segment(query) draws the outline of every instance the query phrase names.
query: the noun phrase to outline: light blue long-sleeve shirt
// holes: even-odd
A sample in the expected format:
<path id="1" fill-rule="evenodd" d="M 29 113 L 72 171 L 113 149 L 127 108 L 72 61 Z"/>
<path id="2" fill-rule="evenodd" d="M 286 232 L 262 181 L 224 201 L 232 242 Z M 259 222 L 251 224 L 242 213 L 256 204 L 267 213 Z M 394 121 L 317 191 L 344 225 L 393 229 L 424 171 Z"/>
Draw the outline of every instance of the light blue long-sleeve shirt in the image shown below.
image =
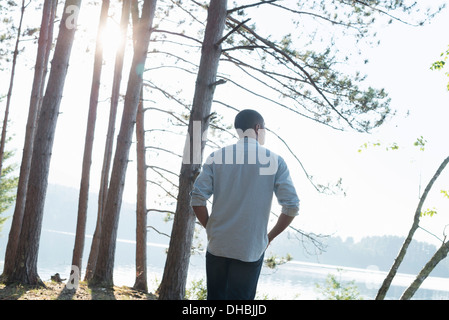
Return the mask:
<path id="1" fill-rule="evenodd" d="M 191 206 L 206 206 L 207 200 L 213 195 L 213 203 L 211 213 L 206 226 L 206 230 L 208 238 L 208 251 L 213 255 L 236 259 L 247 262 L 252 262 L 258 260 L 266 249 L 268 242 L 267 228 L 274 194 L 282 208 L 282 213 L 291 216 L 298 216 L 299 206 L 299 201 L 285 161 L 278 155 L 261 146 L 254 138 L 242 138 L 237 143 L 218 150 L 211 154 L 204 163 L 202 169 L 195 182 L 191 195 Z"/>

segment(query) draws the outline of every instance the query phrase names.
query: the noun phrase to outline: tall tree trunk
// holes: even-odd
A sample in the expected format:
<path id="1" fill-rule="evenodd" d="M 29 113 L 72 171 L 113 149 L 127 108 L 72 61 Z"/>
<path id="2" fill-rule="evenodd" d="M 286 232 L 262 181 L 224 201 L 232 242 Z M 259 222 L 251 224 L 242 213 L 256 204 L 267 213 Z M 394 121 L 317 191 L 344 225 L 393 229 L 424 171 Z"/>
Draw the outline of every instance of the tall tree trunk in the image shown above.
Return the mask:
<path id="1" fill-rule="evenodd" d="M 221 52 L 221 46 L 217 44 L 221 38 L 224 30 L 227 13 L 227 0 L 211 0 L 208 12 L 208 16 L 200 63 L 188 129 L 188 135 L 184 152 L 184 160 L 181 169 L 179 181 L 179 191 L 168 253 L 163 276 L 159 290 L 159 299 L 184 300 L 190 254 L 195 222 L 195 217 L 190 206 L 190 195 L 195 177 L 200 170 L 202 153 L 206 142 L 195 139 L 194 124 L 201 123 L 201 133 L 208 129 L 210 111 L 216 82 L 216 78 Z M 195 143 L 202 143 L 200 148 Z"/>
<path id="2" fill-rule="evenodd" d="M 5 111 L 2 130 L 0 142 L 0 176 L 2 171 L 3 163 L 4 151 L 6 142 L 7 124 L 8 124 L 9 112 L 11 100 L 14 81 L 15 74 L 15 70 L 17 63 L 17 57 L 19 52 L 18 49 L 20 41 L 22 27 L 24 14 L 26 6 L 25 5 L 25 0 L 22 0 L 21 12 L 19 24 L 17 32 L 17 37 L 15 47 L 13 54 L 12 67 L 11 71 L 9 89 L 8 89 L 6 106 Z"/>
<path id="3" fill-rule="evenodd" d="M 420 200 L 414 216 L 414 220 L 411 228 L 406 239 L 405 240 L 392 267 L 383 282 L 376 296 L 376 300 L 382 300 L 384 299 L 393 279 L 396 274 L 398 269 L 404 258 L 408 248 L 412 240 L 413 236 L 415 232 L 418 228 L 423 204 L 434 183 L 442 172 L 449 162 L 449 157 L 447 157 L 441 164 L 437 170 L 432 178 L 427 185 Z"/>
<path id="4" fill-rule="evenodd" d="M 20 170 L 16 199 L 15 207 L 5 255 L 5 263 L 2 277 L 6 278 L 10 275 L 14 268 L 16 252 L 21 229 L 25 204 L 27 187 L 33 149 L 34 135 L 37 119 L 42 101 L 42 97 L 45 85 L 45 81 L 53 37 L 53 28 L 57 5 L 57 0 L 45 0 L 42 17 L 35 68 L 33 83 L 26 129 L 24 145 Z"/>
<path id="5" fill-rule="evenodd" d="M 17 249 L 15 268 L 7 283 L 16 282 L 33 285 L 44 285 L 37 274 L 37 261 L 42 222 L 51 156 L 57 120 L 72 47 L 76 28 L 76 23 L 82 0 L 67 0 L 64 9 L 49 78 L 38 122 L 34 141 L 34 145 L 26 198 L 26 203 L 21 232 Z"/>
<path id="6" fill-rule="evenodd" d="M 147 170 L 145 156 L 145 134 L 144 119 L 143 96 L 143 87 L 141 90 L 141 97 L 137 114 L 136 129 L 136 135 L 137 141 L 136 146 L 137 152 L 137 191 L 136 214 L 136 278 L 134 288 L 147 292 L 148 291 L 147 276 L 147 257 L 146 253 L 147 249 L 146 243 L 147 237 L 147 209 L 146 202 L 147 180 Z"/>
<path id="7" fill-rule="evenodd" d="M 443 243 L 433 256 L 417 276 L 413 283 L 406 289 L 400 299 L 403 300 L 407 300 L 411 299 L 422 283 L 430 274 L 436 266 L 441 260 L 445 259 L 449 251 L 449 241 L 444 243 Z"/>
<path id="8" fill-rule="evenodd" d="M 117 144 L 106 203 L 103 214 L 103 220 L 97 261 L 94 273 L 89 283 L 90 285 L 97 286 L 109 287 L 113 285 L 113 271 L 117 230 L 128 161 L 130 148 L 132 141 L 137 112 L 143 80 L 142 79 L 151 33 L 152 26 L 155 10 L 157 0 L 145 0 L 143 5 L 142 16 L 139 23 L 138 36 L 129 77 L 120 131 L 117 140 Z"/>
<path id="9" fill-rule="evenodd" d="M 105 147 L 98 200 L 98 210 L 96 227 L 94 233 L 88 260 L 85 277 L 86 281 L 90 279 L 95 269 L 96 261 L 98 253 L 99 241 L 101 233 L 101 228 L 102 214 L 106 200 L 109 181 L 110 166 L 112 155 L 115 127 L 116 119 L 123 68 L 130 12 L 130 0 L 124 0 L 122 10 L 120 27 L 121 33 L 120 44 L 117 49 L 114 72 L 110 111 Z"/>
<path id="10" fill-rule="evenodd" d="M 89 111 L 88 116 L 84 150 L 80 188 L 77 223 L 75 242 L 72 259 L 72 265 L 77 266 L 81 271 L 82 265 L 82 258 L 84 246 L 88 201 L 90 173 L 90 169 L 92 160 L 92 153 L 95 129 L 97 114 L 98 100 L 100 88 L 103 59 L 103 47 L 101 39 L 102 33 L 106 26 L 110 4 L 110 0 L 103 0 L 101 10 L 99 23 L 97 32 L 96 47 L 94 62 L 93 75 L 90 98 Z"/>

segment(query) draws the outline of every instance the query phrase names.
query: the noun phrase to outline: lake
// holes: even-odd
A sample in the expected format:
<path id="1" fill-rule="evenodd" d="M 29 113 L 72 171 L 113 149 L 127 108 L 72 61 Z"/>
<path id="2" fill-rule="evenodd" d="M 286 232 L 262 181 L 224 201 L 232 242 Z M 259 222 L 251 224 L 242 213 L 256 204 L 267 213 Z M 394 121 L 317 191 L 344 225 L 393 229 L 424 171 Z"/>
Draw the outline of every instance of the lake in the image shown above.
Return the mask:
<path id="1" fill-rule="evenodd" d="M 326 277 L 330 274 L 336 275 L 340 282 L 344 284 L 354 281 L 363 299 L 373 299 L 387 272 L 378 271 L 375 267 L 369 266 L 365 269 L 344 267 L 292 260 L 285 264 L 279 266 L 273 270 L 263 266 L 259 282 L 257 298 L 274 299 L 294 299 L 307 300 L 324 298 L 316 288 L 317 284 L 324 285 Z M 38 266 L 39 276 L 45 281 L 50 280 L 50 276 L 60 272 L 61 278 L 69 278 L 74 240 L 74 233 L 43 229 L 41 239 Z M 120 286 L 133 286 L 135 278 L 135 240 L 118 239 L 117 244 L 114 277 L 114 284 Z M 154 291 L 161 280 L 165 261 L 167 244 L 150 242 L 147 247 L 148 281 L 149 290 Z M 423 282 L 413 299 L 432 300 L 449 299 L 449 278 L 430 277 Z M 387 295 L 386 299 L 398 299 L 409 284 L 414 280 L 415 276 L 406 274 L 397 274 Z M 204 254 L 194 254 L 191 259 L 189 269 L 188 286 L 194 281 L 205 278 Z M 0 270 L 3 270 L 3 262 L 7 238 L 5 230 L 0 241 Z M 91 237 L 87 235 L 84 253 L 83 266 L 84 271 L 90 249 Z"/>

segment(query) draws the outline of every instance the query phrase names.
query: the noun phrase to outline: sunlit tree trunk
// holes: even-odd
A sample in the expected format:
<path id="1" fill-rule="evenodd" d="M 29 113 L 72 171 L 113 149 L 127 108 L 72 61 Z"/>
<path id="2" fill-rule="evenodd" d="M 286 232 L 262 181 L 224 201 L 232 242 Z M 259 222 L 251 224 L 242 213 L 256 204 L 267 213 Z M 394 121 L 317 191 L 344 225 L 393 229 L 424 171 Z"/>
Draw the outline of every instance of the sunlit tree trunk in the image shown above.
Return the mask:
<path id="1" fill-rule="evenodd" d="M 151 29 L 153 21 L 156 4 L 156 0 L 145 0 L 143 5 L 142 14 L 139 24 L 137 41 L 135 47 L 132 65 L 130 72 L 120 130 L 117 140 L 117 145 L 113 165 L 106 203 L 103 214 L 99 250 L 95 270 L 93 275 L 89 282 L 90 285 L 97 286 L 109 287 L 113 285 L 113 271 L 115 252 L 117 230 L 127 167 L 129 159 L 129 153 L 134 131 L 134 128 L 143 80 L 142 79 L 151 33 Z"/>
<path id="2" fill-rule="evenodd" d="M 122 10 L 120 28 L 121 32 L 120 43 L 117 50 L 115 65 L 111 98 L 110 112 L 105 147 L 100 183 L 100 187 L 98 201 L 98 205 L 97 220 L 86 269 L 85 280 L 90 279 L 95 268 L 101 231 L 101 218 L 106 199 L 109 180 L 110 166 L 112 154 L 116 119 L 122 76 L 125 51 L 130 12 L 130 0 L 124 0 Z"/>
<path id="3" fill-rule="evenodd" d="M 100 88 L 103 59 L 103 48 L 101 36 L 107 24 L 108 14 L 110 4 L 110 0 L 103 0 L 102 5 L 99 24 L 97 34 L 92 83 L 86 133 L 85 140 L 82 170 L 78 208 L 77 226 L 76 231 L 75 242 L 72 259 L 72 265 L 77 266 L 81 271 L 82 265 L 82 258 L 84 246 L 89 190 L 90 170 L 92 159 L 92 154 L 94 137 L 97 114 L 98 100 Z"/>
<path id="4" fill-rule="evenodd" d="M 443 243 L 437 251 L 417 276 L 413 282 L 404 292 L 400 299 L 403 300 L 410 300 L 419 288 L 422 283 L 430 274 L 440 261 L 446 258 L 449 251 L 449 241 L 444 243 Z"/>
<path id="5" fill-rule="evenodd" d="M 376 300 L 383 300 L 385 297 L 393 279 L 396 274 L 398 269 L 404 258 L 408 248 L 412 240 L 413 236 L 415 232 L 418 228 L 423 204 L 434 183 L 442 172 L 449 162 L 449 157 L 447 157 L 441 164 L 437 170 L 432 178 L 427 185 L 419 202 L 417 209 L 416 209 L 412 226 L 409 231 L 408 235 L 403 244 L 389 272 L 383 282 L 376 296 Z"/>
<path id="6" fill-rule="evenodd" d="M 147 170 L 145 156 L 145 133 L 143 99 L 143 87 L 141 93 L 141 99 L 139 105 L 137 116 L 136 126 L 137 172 L 137 191 L 136 214 L 136 278 L 134 288 L 144 291 L 148 291 L 147 278 L 147 257 L 146 253 L 147 249 L 146 243 L 147 239 L 147 209 L 146 202 L 147 180 Z"/>
<path id="7" fill-rule="evenodd" d="M 20 234 L 22 223 L 26 197 L 26 193 L 31 162 L 36 121 L 42 101 L 42 97 L 45 85 L 45 81 L 53 37 L 53 28 L 57 5 L 57 0 L 46 0 L 44 4 L 40 31 L 33 83 L 28 116 L 26 128 L 25 138 L 19 177 L 14 214 L 12 220 L 5 256 L 5 261 L 3 277 L 7 277 L 12 272 L 14 265 L 16 251 Z"/>
<path id="8" fill-rule="evenodd" d="M 82 0 L 67 0 L 64 9 L 49 78 L 39 117 L 34 141 L 34 145 L 26 198 L 26 203 L 21 231 L 16 255 L 15 268 L 8 282 L 15 282 L 33 285 L 44 285 L 37 274 L 37 262 L 44 207 L 48 181 L 48 177 L 54 137 L 61 100 L 68 68 L 76 28 L 76 24 Z"/>
<path id="9" fill-rule="evenodd" d="M 179 182 L 179 191 L 168 253 L 163 276 L 159 290 L 159 299 L 175 299 L 180 300 L 184 298 L 195 220 L 190 204 L 190 195 L 196 174 L 200 171 L 201 161 L 199 155 L 192 154 L 195 149 L 200 151 L 202 155 L 205 144 L 205 140 L 201 142 L 201 147 L 194 146 L 193 130 L 194 122 L 198 121 L 201 125 L 201 132 L 208 129 L 209 118 L 216 82 L 216 78 L 221 52 L 221 46 L 217 45 L 223 34 L 227 13 L 227 0 L 211 0 L 209 8 L 200 64 L 197 77 L 195 90 L 188 129 L 188 135 L 184 152 L 184 162 L 181 167 Z"/>

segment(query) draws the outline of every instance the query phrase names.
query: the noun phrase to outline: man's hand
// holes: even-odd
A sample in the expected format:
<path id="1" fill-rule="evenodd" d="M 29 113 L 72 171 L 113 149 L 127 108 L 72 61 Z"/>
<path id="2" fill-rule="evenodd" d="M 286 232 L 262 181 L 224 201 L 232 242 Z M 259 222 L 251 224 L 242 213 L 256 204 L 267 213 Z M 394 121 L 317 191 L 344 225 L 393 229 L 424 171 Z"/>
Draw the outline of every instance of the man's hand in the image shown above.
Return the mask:
<path id="1" fill-rule="evenodd" d="M 194 212 L 197 218 L 203 227 L 206 228 L 206 227 L 209 217 L 208 211 L 206 206 L 192 206 Z"/>
<path id="2" fill-rule="evenodd" d="M 276 224 L 268 234 L 269 245 L 274 238 L 275 238 L 287 228 L 293 220 L 295 218 L 292 216 L 288 216 L 284 214 L 281 214 L 278 218 L 277 222 Z"/>

